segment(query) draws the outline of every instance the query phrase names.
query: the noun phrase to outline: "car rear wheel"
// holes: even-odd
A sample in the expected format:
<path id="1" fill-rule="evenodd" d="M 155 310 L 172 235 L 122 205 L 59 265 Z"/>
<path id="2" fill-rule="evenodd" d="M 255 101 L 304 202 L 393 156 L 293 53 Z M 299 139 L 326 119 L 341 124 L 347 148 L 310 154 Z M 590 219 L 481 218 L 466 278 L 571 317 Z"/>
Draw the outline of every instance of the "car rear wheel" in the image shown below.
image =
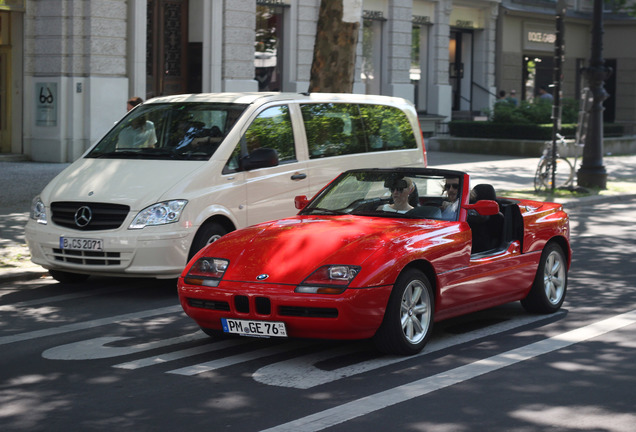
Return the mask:
<path id="1" fill-rule="evenodd" d="M 63 283 L 78 283 L 86 281 L 90 276 L 86 274 L 81 274 L 63 271 L 55 270 L 49 270 L 49 274 L 57 281 Z"/>
<path id="2" fill-rule="evenodd" d="M 565 298 L 567 287 L 567 263 L 564 252 L 560 246 L 552 242 L 546 246 L 542 253 L 537 272 L 531 289 L 526 298 L 521 301 L 522 306 L 529 312 L 534 313 L 552 313 L 557 311 L 561 306 Z"/>
<path id="3" fill-rule="evenodd" d="M 188 258 L 188 261 L 200 250 L 219 239 L 224 235 L 228 233 L 228 230 L 220 224 L 216 222 L 205 222 L 200 228 L 193 241 Z"/>
<path id="4" fill-rule="evenodd" d="M 398 277 L 388 302 L 383 321 L 374 338 L 375 346 L 382 352 L 401 355 L 412 355 L 421 351 L 432 333 L 434 310 L 434 299 L 432 286 L 427 277 L 420 271 L 413 269 L 407 269 Z"/>

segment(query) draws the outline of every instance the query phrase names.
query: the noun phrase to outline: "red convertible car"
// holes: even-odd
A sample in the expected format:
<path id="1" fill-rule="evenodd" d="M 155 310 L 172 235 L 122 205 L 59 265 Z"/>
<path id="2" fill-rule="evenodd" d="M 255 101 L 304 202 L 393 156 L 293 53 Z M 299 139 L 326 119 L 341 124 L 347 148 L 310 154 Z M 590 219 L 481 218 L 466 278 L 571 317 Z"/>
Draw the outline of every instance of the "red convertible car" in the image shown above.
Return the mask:
<path id="1" fill-rule="evenodd" d="M 571 256 L 568 216 L 560 204 L 497 197 L 492 185 L 480 184 L 471 189 L 468 174 L 458 171 L 421 168 L 352 170 L 341 174 L 312 199 L 296 197 L 296 206 L 301 210 L 297 216 L 263 223 L 230 233 L 204 248 L 189 262 L 178 281 L 178 294 L 185 312 L 208 334 L 213 336 L 235 334 L 247 336 L 340 339 L 359 339 L 372 338 L 380 351 L 408 356 L 419 352 L 430 338 L 433 322 L 518 300 L 528 312 L 551 313 L 560 309 L 565 297 Z"/>

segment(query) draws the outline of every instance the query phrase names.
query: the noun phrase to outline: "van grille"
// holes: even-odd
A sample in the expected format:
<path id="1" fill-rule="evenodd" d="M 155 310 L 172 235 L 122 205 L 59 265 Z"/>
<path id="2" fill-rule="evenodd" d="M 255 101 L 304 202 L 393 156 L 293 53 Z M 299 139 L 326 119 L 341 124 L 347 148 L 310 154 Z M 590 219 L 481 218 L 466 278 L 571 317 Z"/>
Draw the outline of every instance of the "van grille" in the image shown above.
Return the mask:
<path id="1" fill-rule="evenodd" d="M 113 229 L 117 229 L 122 225 L 130 210 L 129 206 L 117 204 L 76 202 L 55 202 L 51 204 L 52 220 L 55 224 L 66 228 L 83 231 L 92 231 Z M 82 214 L 86 217 L 82 220 L 87 222 L 85 225 L 76 223 L 76 215 L 80 216 Z"/>
<path id="2" fill-rule="evenodd" d="M 118 252 L 102 252 L 90 251 L 66 250 L 54 248 L 53 251 L 55 261 L 83 265 L 110 266 L 121 264 L 121 254 Z"/>

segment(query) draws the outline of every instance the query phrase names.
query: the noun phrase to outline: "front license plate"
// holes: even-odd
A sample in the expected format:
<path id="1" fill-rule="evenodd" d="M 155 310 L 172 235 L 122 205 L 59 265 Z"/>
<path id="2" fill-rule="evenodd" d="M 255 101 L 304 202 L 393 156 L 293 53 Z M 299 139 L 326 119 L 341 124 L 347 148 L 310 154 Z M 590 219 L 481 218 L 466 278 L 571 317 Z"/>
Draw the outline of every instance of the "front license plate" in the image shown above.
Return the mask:
<path id="1" fill-rule="evenodd" d="M 103 251 L 103 240 L 101 239 L 71 238 L 73 237 L 60 237 L 60 249 L 70 250 L 93 251 Z"/>
<path id="2" fill-rule="evenodd" d="M 287 337 L 286 328 L 284 322 L 255 321 L 251 320 L 244 320 L 221 318 L 223 331 L 227 333 L 232 333 L 246 336 L 263 337 Z"/>

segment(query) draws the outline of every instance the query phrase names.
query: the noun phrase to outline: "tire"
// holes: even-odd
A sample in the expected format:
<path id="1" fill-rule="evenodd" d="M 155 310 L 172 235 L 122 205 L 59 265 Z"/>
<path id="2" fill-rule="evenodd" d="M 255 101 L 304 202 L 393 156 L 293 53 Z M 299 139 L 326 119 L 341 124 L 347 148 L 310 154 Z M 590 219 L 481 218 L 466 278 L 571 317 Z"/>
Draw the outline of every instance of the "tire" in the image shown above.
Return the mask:
<path id="1" fill-rule="evenodd" d="M 402 355 L 413 355 L 419 353 L 428 341 L 432 332 L 434 312 L 434 298 L 432 286 L 427 277 L 420 271 L 413 269 L 407 269 L 398 277 L 388 302 L 383 321 L 374 338 L 374 342 L 377 348 L 384 353 Z"/>
<path id="2" fill-rule="evenodd" d="M 80 283 L 86 281 L 91 275 L 85 274 L 81 274 L 68 272 L 64 271 L 54 270 L 49 270 L 49 274 L 56 280 L 61 283 L 71 283 L 69 284 Z"/>
<path id="3" fill-rule="evenodd" d="M 229 232 L 225 227 L 218 223 L 214 222 L 205 222 L 200 228 L 194 238 L 188 258 L 188 261 L 200 250 L 206 246 L 214 242 Z"/>
<path id="4" fill-rule="evenodd" d="M 567 263 L 565 255 L 561 247 L 555 243 L 551 243 L 546 246 L 542 253 L 535 279 L 529 293 L 525 299 L 520 301 L 525 310 L 531 313 L 538 313 L 547 314 L 556 312 L 560 309 L 565 299 L 567 288 Z"/>
<path id="5" fill-rule="evenodd" d="M 542 158 L 539 163 L 534 179 L 534 187 L 536 192 L 552 190 L 552 174 L 551 165 L 549 162 L 549 158 Z M 571 185 L 573 180 L 574 170 L 570 162 L 567 158 L 559 157 L 556 160 L 555 188 L 565 187 Z"/>

